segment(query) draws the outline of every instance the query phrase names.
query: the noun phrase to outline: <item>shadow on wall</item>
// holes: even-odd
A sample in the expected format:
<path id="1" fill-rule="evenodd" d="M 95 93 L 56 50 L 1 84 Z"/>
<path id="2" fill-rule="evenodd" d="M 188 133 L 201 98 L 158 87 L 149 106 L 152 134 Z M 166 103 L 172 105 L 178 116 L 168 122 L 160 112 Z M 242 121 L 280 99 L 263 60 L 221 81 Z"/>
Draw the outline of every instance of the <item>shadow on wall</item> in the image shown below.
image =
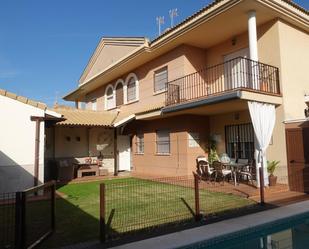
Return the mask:
<path id="1" fill-rule="evenodd" d="M 60 192 L 64 188 L 64 193 L 56 193 L 56 230 L 41 246 L 41 248 L 51 248 L 73 244 L 90 240 L 99 240 L 99 200 L 92 200 L 96 202 L 91 205 L 89 210 L 84 210 L 79 207 L 90 200 L 86 198 L 79 198 L 78 192 L 71 196 L 70 192 L 75 191 L 70 189 L 66 192 L 66 188 L 70 188 L 71 184 L 60 188 Z M 24 190 L 33 186 L 34 182 L 33 171 L 33 165 L 20 165 L 0 150 L 0 193 L 9 193 Z M 31 235 L 28 239 L 32 236 L 46 230 L 50 223 L 50 216 L 48 206 L 50 200 L 38 199 L 37 201 L 26 202 L 26 225 L 27 233 Z M 8 209 L 3 207 L 0 201 L 0 233 L 0 248 L 5 242 L 8 246 L 10 242 L 4 236 L 10 232 L 11 241 L 14 245 L 14 218 L 14 211 L 10 217 L 5 219 L 8 215 Z M 100 191 L 97 185 L 94 191 Z M 79 186 L 76 184 L 72 184 L 74 189 L 74 185 Z"/>
<path id="2" fill-rule="evenodd" d="M 34 183 L 34 174 L 33 176 L 34 169 L 34 164 L 28 165 L 21 165 L 16 162 L 4 153 L 5 152 L 0 151 L 0 193 L 4 193 L 13 192 L 24 190 L 28 188 L 33 187 Z M 42 165 L 39 165 L 40 169 L 42 169 Z M 39 181 L 39 184 L 43 183 Z"/>

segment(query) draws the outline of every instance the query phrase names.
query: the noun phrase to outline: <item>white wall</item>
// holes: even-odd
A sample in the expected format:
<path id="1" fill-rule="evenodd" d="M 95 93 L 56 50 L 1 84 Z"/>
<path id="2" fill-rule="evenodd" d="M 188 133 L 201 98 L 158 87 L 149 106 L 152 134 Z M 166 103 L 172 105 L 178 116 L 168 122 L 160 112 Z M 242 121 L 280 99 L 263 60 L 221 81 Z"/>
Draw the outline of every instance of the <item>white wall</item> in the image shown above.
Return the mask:
<path id="1" fill-rule="evenodd" d="M 40 109 L 0 95 L 0 192 L 10 192 L 24 189 L 33 186 L 34 164 L 35 142 L 35 122 L 30 120 L 30 116 L 44 116 L 44 111 Z M 44 182 L 44 122 L 41 122 L 40 131 L 40 137 L 39 182 Z"/>
<path id="2" fill-rule="evenodd" d="M 88 140 L 88 128 L 82 127 L 55 127 L 55 158 L 83 157 L 87 157 L 89 155 Z M 77 138 L 81 139 L 78 142 Z M 66 139 L 69 138 L 69 140 Z"/>

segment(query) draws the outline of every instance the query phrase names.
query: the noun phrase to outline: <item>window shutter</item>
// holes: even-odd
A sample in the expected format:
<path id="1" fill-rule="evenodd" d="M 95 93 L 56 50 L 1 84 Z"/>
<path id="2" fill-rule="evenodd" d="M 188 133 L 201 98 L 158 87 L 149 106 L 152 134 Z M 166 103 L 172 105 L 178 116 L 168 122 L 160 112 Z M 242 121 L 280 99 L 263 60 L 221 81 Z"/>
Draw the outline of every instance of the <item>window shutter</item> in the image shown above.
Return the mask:
<path id="1" fill-rule="evenodd" d="M 170 152 L 170 135 L 169 131 L 160 130 L 162 131 L 157 131 L 157 153 L 160 154 L 169 154 Z"/>
<path id="2" fill-rule="evenodd" d="M 106 105 L 107 109 L 110 109 L 114 107 L 113 104 L 114 106 L 113 99 L 113 89 L 111 88 L 109 88 L 107 92 L 107 94 L 106 101 L 107 101 Z"/>
<path id="3" fill-rule="evenodd" d="M 157 92 L 161 91 L 166 90 L 167 85 L 168 81 L 168 74 L 167 67 L 164 67 L 164 68 L 157 70 L 154 75 L 154 92 Z"/>
<path id="4" fill-rule="evenodd" d="M 123 104 L 124 95 L 123 90 L 123 85 L 120 83 L 119 83 L 116 88 L 116 106 L 124 105 Z"/>
<path id="5" fill-rule="evenodd" d="M 127 100 L 128 102 L 136 100 L 136 82 L 134 78 L 135 77 L 131 77 L 128 83 L 127 88 Z"/>

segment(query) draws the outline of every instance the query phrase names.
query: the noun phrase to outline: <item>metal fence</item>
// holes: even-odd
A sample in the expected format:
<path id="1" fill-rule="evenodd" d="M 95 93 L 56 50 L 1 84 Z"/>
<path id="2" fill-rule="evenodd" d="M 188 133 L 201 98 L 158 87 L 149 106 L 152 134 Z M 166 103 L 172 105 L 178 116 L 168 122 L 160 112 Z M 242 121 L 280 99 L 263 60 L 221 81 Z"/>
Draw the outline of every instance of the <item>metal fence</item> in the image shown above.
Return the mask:
<path id="1" fill-rule="evenodd" d="M 16 193 L 0 193 L 0 248 L 12 248 L 14 247 L 15 235 L 15 203 Z"/>
<path id="2" fill-rule="evenodd" d="M 22 191 L 14 193 L 8 193 L 0 194 L 0 248 L 32 248 L 36 246 L 54 230 L 55 226 L 55 182 L 50 182 L 45 184 Z"/>
<path id="3" fill-rule="evenodd" d="M 183 177 L 151 178 L 128 178 L 127 181 L 123 181 L 105 184 L 100 184 L 100 237 L 102 242 L 108 242 L 128 238 L 131 240 L 144 238 L 156 234 L 161 234 L 184 229 L 188 227 L 196 226 L 210 221 L 218 216 L 222 217 L 233 213 L 239 215 L 245 212 L 246 213 L 254 208 L 262 209 L 258 202 L 248 198 L 253 192 L 259 195 L 259 192 L 257 188 L 246 183 L 235 186 L 233 182 L 208 182 L 200 181 L 192 176 L 181 176 Z"/>

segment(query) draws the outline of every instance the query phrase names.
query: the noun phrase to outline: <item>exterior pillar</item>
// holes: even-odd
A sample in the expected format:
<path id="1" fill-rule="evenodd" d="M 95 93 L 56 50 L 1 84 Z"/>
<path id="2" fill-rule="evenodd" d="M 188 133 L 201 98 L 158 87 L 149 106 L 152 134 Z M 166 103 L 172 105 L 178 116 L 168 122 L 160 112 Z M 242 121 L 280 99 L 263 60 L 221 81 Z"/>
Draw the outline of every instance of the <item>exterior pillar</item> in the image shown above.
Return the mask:
<path id="1" fill-rule="evenodd" d="M 115 126 L 114 131 L 114 176 L 117 176 L 118 174 L 118 155 L 117 140 L 117 129 Z"/>
<path id="2" fill-rule="evenodd" d="M 35 147 L 34 164 L 34 186 L 38 186 L 39 182 L 39 159 L 40 149 L 39 151 L 40 145 L 40 125 L 43 120 L 44 122 L 44 118 L 42 117 L 37 117 L 31 116 L 31 121 L 35 121 Z"/>
<path id="3" fill-rule="evenodd" d="M 248 29 L 249 41 L 249 45 L 250 59 L 256 61 L 258 61 L 258 50 L 257 37 L 256 18 L 256 11 L 254 10 L 252 10 L 248 12 Z"/>

